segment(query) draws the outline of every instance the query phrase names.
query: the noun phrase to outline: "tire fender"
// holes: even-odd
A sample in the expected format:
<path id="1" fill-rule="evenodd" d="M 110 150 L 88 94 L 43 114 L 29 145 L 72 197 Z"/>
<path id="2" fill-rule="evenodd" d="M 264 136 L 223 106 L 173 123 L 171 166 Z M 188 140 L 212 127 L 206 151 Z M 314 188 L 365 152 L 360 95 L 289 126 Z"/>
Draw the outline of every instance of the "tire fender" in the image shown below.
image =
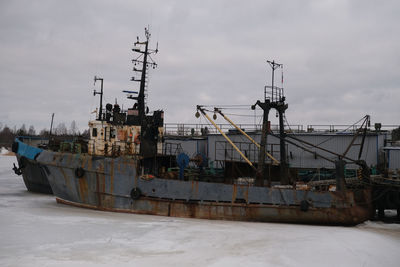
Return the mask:
<path id="1" fill-rule="evenodd" d="M 131 198 L 134 200 L 136 200 L 140 198 L 141 194 L 142 194 L 140 189 L 137 187 L 136 187 L 132 189 L 130 193 Z"/>
<path id="2" fill-rule="evenodd" d="M 82 178 L 84 176 L 85 172 L 85 170 L 81 167 L 79 167 L 75 169 L 75 176 L 78 178 Z"/>

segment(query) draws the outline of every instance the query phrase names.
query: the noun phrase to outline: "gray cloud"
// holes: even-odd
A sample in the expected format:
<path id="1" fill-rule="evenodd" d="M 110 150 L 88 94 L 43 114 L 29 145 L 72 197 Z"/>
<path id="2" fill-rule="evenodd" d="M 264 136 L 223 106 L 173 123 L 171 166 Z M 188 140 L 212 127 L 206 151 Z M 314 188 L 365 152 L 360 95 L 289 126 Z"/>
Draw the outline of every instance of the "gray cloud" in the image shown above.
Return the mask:
<path id="1" fill-rule="evenodd" d="M 136 87 L 129 79 L 133 74 L 131 60 L 133 55 L 130 50 L 137 35 L 142 36 L 144 27 L 150 24 L 153 44 L 159 42 L 160 53 L 154 57 L 160 68 L 151 71 L 148 102 L 151 109 L 164 108 L 167 122 L 200 122 L 193 117 L 196 104 L 252 104 L 263 95 L 263 86 L 270 83 L 270 69 L 266 64 L 266 59 L 274 59 L 284 64 L 284 84 L 289 106 L 287 114 L 290 124 L 314 124 L 353 123 L 366 114 L 370 114 L 373 121 L 398 125 L 400 90 L 399 16 L 400 5 L 395 1 L 145 1 L 59 1 L 1 1 L 0 6 L 0 122 L 9 125 L 33 124 L 38 129 L 48 127 L 52 111 L 56 113 L 56 121 L 68 124 L 75 119 L 81 129 L 85 128 L 91 112 L 97 107 L 98 99 L 92 96 L 94 74 L 105 78 L 105 98 L 112 103 L 116 97 L 125 107 L 131 104 L 120 91 Z M 236 117 L 238 121 L 244 122 L 244 117 Z"/>

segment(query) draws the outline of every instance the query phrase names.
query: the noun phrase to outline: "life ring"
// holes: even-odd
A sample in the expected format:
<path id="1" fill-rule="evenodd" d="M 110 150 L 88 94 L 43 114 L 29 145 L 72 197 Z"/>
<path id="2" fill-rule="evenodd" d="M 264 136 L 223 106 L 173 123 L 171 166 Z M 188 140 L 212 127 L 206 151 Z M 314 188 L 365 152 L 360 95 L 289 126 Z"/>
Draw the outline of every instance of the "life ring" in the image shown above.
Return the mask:
<path id="1" fill-rule="evenodd" d="M 78 178 L 82 178 L 84 176 L 85 172 L 85 170 L 81 167 L 79 167 L 75 169 L 75 176 Z"/>
<path id="2" fill-rule="evenodd" d="M 307 200 L 302 200 L 300 203 L 300 207 L 301 211 L 305 212 L 308 211 L 310 204 Z"/>
<path id="3" fill-rule="evenodd" d="M 136 187 L 132 189 L 130 193 L 131 198 L 134 200 L 136 200 L 140 198 L 141 194 L 142 194 L 140 189 L 137 187 Z"/>

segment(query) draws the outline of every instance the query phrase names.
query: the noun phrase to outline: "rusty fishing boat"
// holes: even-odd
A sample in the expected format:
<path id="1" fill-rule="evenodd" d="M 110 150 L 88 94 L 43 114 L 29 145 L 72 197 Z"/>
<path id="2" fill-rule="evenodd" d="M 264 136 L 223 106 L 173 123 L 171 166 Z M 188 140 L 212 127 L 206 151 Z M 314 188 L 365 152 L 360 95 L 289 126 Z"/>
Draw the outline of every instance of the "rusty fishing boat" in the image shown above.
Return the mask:
<path id="1" fill-rule="evenodd" d="M 139 83 L 139 91 L 125 91 L 130 99 L 135 100 L 133 107 L 125 111 L 117 104 L 106 104 L 104 110 L 102 101 L 103 91 L 103 79 L 95 76 L 95 82 L 101 82 L 101 92 L 93 92 L 100 95 L 100 105 L 96 119 L 89 122 L 90 138 L 87 144 L 87 153 L 74 153 L 63 151 L 31 150 L 29 158 L 37 163 L 50 184 L 57 202 L 80 207 L 108 211 L 207 219 L 338 225 L 354 225 L 369 219 L 373 213 L 371 198 L 371 190 L 367 183 L 351 182 L 345 179 L 344 171 L 346 163 L 350 161 L 361 166 L 364 175 L 362 179 L 367 179 L 369 171 L 365 163 L 359 160 L 353 160 L 344 156 L 335 160 L 336 174 L 333 180 L 302 184 L 291 180 L 289 167 L 285 159 L 285 142 L 292 142 L 299 146 L 299 141 L 289 141 L 283 127 L 283 116 L 288 106 L 282 89 L 271 85 L 268 97 L 255 103 L 252 108 L 260 107 L 263 111 L 263 119 L 261 140 L 259 144 L 231 121 L 239 133 L 245 135 L 258 149 L 258 162 L 250 161 L 208 115 L 208 110 L 203 106 L 197 106 L 197 117 L 202 115 L 213 124 L 220 133 L 243 158 L 248 165 L 243 170 L 245 176 L 232 178 L 227 170 L 206 173 L 207 163 L 206 157 L 201 155 L 191 158 L 183 153 L 175 154 L 167 153 L 164 132 L 164 111 L 157 110 L 150 114 L 146 102 L 146 87 L 147 71 L 158 66 L 149 55 L 159 52 L 149 48 L 150 33 L 146 28 L 144 41 L 137 40 L 132 51 L 140 55 L 133 60 L 134 71 L 140 74 L 140 79 L 132 78 L 131 80 Z M 280 160 L 272 157 L 266 149 L 268 135 L 273 135 L 268 129 L 268 114 L 271 109 L 275 109 L 279 116 L 280 128 L 277 136 L 280 140 L 281 153 Z M 191 179 L 184 173 L 189 162 L 194 162 L 200 166 L 197 179 Z M 266 158 L 272 160 L 272 164 L 277 171 L 275 176 L 267 173 Z M 18 153 L 22 155 L 29 149 L 16 140 L 19 145 Z M 216 108 L 213 113 L 230 120 L 220 109 Z M 269 62 L 274 70 L 280 64 L 274 62 Z M 173 166 L 177 172 L 169 171 Z"/>

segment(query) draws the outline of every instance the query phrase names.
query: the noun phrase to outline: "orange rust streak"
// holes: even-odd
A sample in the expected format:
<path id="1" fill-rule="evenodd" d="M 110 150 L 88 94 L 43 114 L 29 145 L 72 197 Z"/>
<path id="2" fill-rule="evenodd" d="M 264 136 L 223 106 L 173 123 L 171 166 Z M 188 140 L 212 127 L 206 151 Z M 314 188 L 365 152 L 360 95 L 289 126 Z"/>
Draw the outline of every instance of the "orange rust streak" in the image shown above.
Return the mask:
<path id="1" fill-rule="evenodd" d="M 69 180 L 66 174 L 65 173 L 63 168 L 61 167 L 59 167 L 59 169 L 63 176 L 66 184 L 67 188 L 70 188 L 71 190 Z"/>
<path id="2" fill-rule="evenodd" d="M 100 184 L 99 184 L 100 182 L 99 177 L 97 172 L 95 175 L 96 183 L 97 203 L 100 207 L 102 205 L 101 196 L 100 191 L 99 193 L 100 189 Z"/>
<path id="3" fill-rule="evenodd" d="M 191 189 L 192 195 L 197 197 L 198 193 L 198 188 L 199 184 L 198 186 L 198 181 L 196 181 L 192 180 L 191 187 Z"/>
<path id="4" fill-rule="evenodd" d="M 82 201 L 86 201 L 88 193 L 88 188 L 86 180 L 83 178 L 78 178 L 79 190 L 80 196 Z"/>
<path id="5" fill-rule="evenodd" d="M 96 179 L 100 180 L 99 181 L 100 187 L 101 192 L 106 192 L 105 186 L 106 182 L 105 184 L 105 179 L 104 168 L 102 164 L 99 164 L 98 169 L 98 171 L 96 173 Z"/>
<path id="6" fill-rule="evenodd" d="M 237 193 L 237 185 L 235 184 L 233 184 L 233 188 L 232 199 L 232 203 L 234 203 L 236 199 Z"/>
<path id="7" fill-rule="evenodd" d="M 243 185 L 242 184 L 241 189 L 244 189 L 244 197 L 247 203 L 248 201 L 248 192 L 249 186 L 245 185 Z"/>
<path id="8" fill-rule="evenodd" d="M 114 159 L 111 159 L 110 174 L 110 193 L 113 193 L 114 183 Z"/>
<path id="9" fill-rule="evenodd" d="M 84 168 L 85 166 L 85 157 L 83 157 L 79 155 L 79 159 L 81 160 L 81 167 Z"/>
<path id="10" fill-rule="evenodd" d="M 91 171 L 92 171 L 93 166 L 92 168 L 92 162 L 91 157 L 87 156 L 86 159 L 87 157 L 87 169 Z"/>
<path id="11" fill-rule="evenodd" d="M 111 195 L 113 193 L 114 185 L 114 159 L 111 159 L 110 174 L 110 183 L 111 193 L 110 191 Z M 114 206 L 114 202 L 115 198 L 112 198 L 111 201 L 111 205 Z"/>
<path id="12" fill-rule="evenodd" d="M 127 210 L 112 208 L 103 207 L 99 206 L 94 206 L 86 204 L 72 202 L 58 198 L 56 198 L 57 203 L 74 206 L 82 208 L 92 209 L 104 211 L 113 212 L 125 213 L 136 214 L 141 214 L 154 215 L 165 216 L 167 215 L 157 213 L 155 212 L 144 211 L 136 210 Z M 175 216 L 178 217 L 180 216 Z"/>
<path id="13" fill-rule="evenodd" d="M 54 154 L 52 163 L 53 165 L 57 165 L 57 162 L 56 164 L 57 160 L 57 156 L 58 155 Z"/>
<path id="14" fill-rule="evenodd" d="M 100 174 L 100 176 L 102 179 L 101 188 L 101 192 L 105 192 L 104 193 L 106 192 L 106 188 L 104 187 L 106 187 L 105 174 Z"/>

